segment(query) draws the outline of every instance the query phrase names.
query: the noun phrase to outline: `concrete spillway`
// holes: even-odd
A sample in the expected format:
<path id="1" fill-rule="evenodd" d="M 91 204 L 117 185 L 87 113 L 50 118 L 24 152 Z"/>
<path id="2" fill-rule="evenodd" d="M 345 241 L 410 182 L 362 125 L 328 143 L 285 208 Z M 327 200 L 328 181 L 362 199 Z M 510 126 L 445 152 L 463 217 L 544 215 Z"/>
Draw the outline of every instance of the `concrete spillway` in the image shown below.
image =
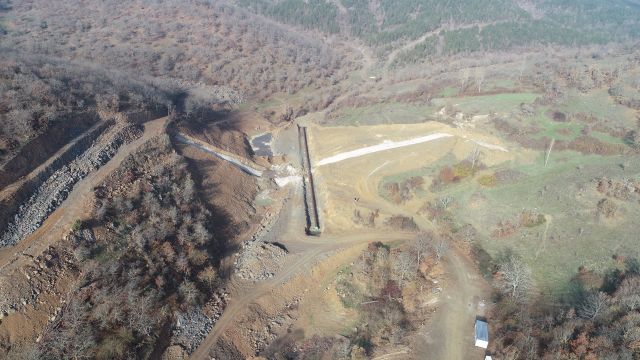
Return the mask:
<path id="1" fill-rule="evenodd" d="M 307 233 L 310 235 L 320 235 L 321 231 L 316 191 L 312 170 L 311 161 L 309 153 L 308 142 L 307 128 L 299 125 L 298 131 L 300 146 L 301 161 L 303 169 L 303 183 L 307 216 Z"/>

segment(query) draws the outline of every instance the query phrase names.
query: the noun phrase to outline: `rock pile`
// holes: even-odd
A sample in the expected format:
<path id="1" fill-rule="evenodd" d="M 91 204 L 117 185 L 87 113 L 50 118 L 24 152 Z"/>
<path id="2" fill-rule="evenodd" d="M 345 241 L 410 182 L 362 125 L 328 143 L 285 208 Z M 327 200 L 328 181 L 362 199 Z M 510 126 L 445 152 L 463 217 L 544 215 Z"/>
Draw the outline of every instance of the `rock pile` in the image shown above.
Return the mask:
<path id="1" fill-rule="evenodd" d="M 42 254 L 35 258 L 22 268 L 0 279 L 0 323 L 2 318 L 22 309 L 27 305 L 41 302 L 40 295 L 50 293 L 55 291 L 55 283 L 64 273 L 76 270 L 73 260 L 73 255 L 59 247 L 52 247 L 45 250 Z"/>
<path id="2" fill-rule="evenodd" d="M 173 345 L 180 345 L 187 353 L 191 354 L 206 337 L 222 314 L 226 306 L 227 296 L 227 292 L 215 293 L 204 307 L 195 307 L 188 312 L 184 312 L 177 314 L 174 329 Z"/>
<path id="3" fill-rule="evenodd" d="M 75 184 L 103 165 L 115 155 L 120 146 L 142 135 L 140 127 L 129 125 L 116 126 L 100 136 L 86 151 L 52 174 L 18 210 L 12 223 L 8 225 L 6 230 L 0 238 L 0 247 L 15 244 L 39 228 L 46 219 L 68 196 Z"/>
<path id="4" fill-rule="evenodd" d="M 288 252 L 284 247 L 270 243 L 257 240 L 251 240 L 244 243 L 234 263 L 235 269 L 235 273 L 241 278 L 247 280 L 259 281 L 268 279 L 274 276 L 281 266 L 284 258 Z"/>

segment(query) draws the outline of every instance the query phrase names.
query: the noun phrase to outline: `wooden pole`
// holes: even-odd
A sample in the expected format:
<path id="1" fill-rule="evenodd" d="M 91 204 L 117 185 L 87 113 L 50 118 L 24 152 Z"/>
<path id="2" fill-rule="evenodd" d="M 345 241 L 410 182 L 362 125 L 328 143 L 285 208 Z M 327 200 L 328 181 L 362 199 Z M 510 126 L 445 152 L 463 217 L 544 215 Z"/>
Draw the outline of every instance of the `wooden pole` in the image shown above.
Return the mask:
<path id="1" fill-rule="evenodd" d="M 551 151 L 555 141 L 555 138 L 551 140 L 546 156 L 545 161 L 545 169 L 547 166 Z"/>

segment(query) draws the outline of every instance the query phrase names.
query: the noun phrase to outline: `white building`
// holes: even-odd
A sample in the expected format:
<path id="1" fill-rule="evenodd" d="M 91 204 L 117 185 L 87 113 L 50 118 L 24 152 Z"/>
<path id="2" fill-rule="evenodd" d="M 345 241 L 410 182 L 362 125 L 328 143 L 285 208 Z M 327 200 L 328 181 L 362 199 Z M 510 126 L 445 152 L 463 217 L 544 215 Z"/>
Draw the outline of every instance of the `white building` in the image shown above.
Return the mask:
<path id="1" fill-rule="evenodd" d="M 476 320 L 475 325 L 475 346 L 486 349 L 488 346 L 489 337 L 488 336 L 488 324 L 484 321 L 480 320 Z"/>

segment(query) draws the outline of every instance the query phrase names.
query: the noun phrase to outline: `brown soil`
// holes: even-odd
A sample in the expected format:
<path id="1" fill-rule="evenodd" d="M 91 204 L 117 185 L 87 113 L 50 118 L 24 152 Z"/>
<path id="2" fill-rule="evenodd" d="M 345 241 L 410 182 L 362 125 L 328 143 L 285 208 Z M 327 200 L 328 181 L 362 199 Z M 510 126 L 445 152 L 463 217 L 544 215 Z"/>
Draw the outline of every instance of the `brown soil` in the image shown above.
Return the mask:
<path id="1" fill-rule="evenodd" d="M 237 233 L 233 236 L 238 240 L 242 239 L 255 230 L 255 225 L 259 223 L 265 209 L 254 208 L 252 204 L 258 191 L 258 180 L 229 163 L 192 146 L 181 144 L 176 144 L 178 150 L 187 160 L 191 167 L 192 173 L 200 191 L 203 199 L 211 208 L 215 208 L 214 214 L 223 214 L 219 219 L 233 219 Z"/>
<path id="2" fill-rule="evenodd" d="M 30 284 L 24 280 L 28 267 L 32 265 L 32 259 L 36 258 L 52 245 L 58 244 L 69 231 L 71 225 L 75 220 L 82 219 L 89 213 L 92 205 L 93 196 L 88 196 L 96 186 L 103 182 L 109 174 L 119 167 L 121 163 L 126 157 L 151 138 L 163 132 L 168 118 L 161 118 L 145 124 L 144 134 L 138 139 L 121 147 L 116 155 L 102 167 L 77 183 L 67 198 L 57 210 L 52 213 L 38 230 L 14 246 L 0 250 L 0 289 L 13 289 L 19 286 L 24 286 L 27 292 Z M 0 341 L 5 349 L 17 344 L 34 343 L 43 330 L 52 315 L 52 310 L 61 306 L 60 302 L 75 279 L 75 275 L 71 272 L 59 275 L 52 279 L 51 291 L 37 297 L 35 302 L 24 305 L 18 304 L 17 311 L 4 318 L 0 324 Z M 10 302 L 19 301 L 19 299 L 1 299 Z M 1 294 L 6 295 L 9 291 L 5 290 Z"/>
<path id="3" fill-rule="evenodd" d="M 99 120 L 97 113 L 83 113 L 75 116 L 69 115 L 67 119 L 59 121 L 51 126 L 43 133 L 22 147 L 18 153 L 0 167 L 0 190 L 34 169 L 74 138 L 78 136 L 88 129 Z"/>
<path id="4" fill-rule="evenodd" d="M 197 119 L 180 122 L 177 130 L 188 135 L 216 146 L 222 149 L 244 157 L 252 157 L 252 153 L 250 145 L 247 139 L 253 135 L 269 131 L 273 128 L 272 124 L 268 122 L 265 118 L 254 112 L 246 111 L 235 111 L 228 113 L 220 114 L 207 119 Z"/>

